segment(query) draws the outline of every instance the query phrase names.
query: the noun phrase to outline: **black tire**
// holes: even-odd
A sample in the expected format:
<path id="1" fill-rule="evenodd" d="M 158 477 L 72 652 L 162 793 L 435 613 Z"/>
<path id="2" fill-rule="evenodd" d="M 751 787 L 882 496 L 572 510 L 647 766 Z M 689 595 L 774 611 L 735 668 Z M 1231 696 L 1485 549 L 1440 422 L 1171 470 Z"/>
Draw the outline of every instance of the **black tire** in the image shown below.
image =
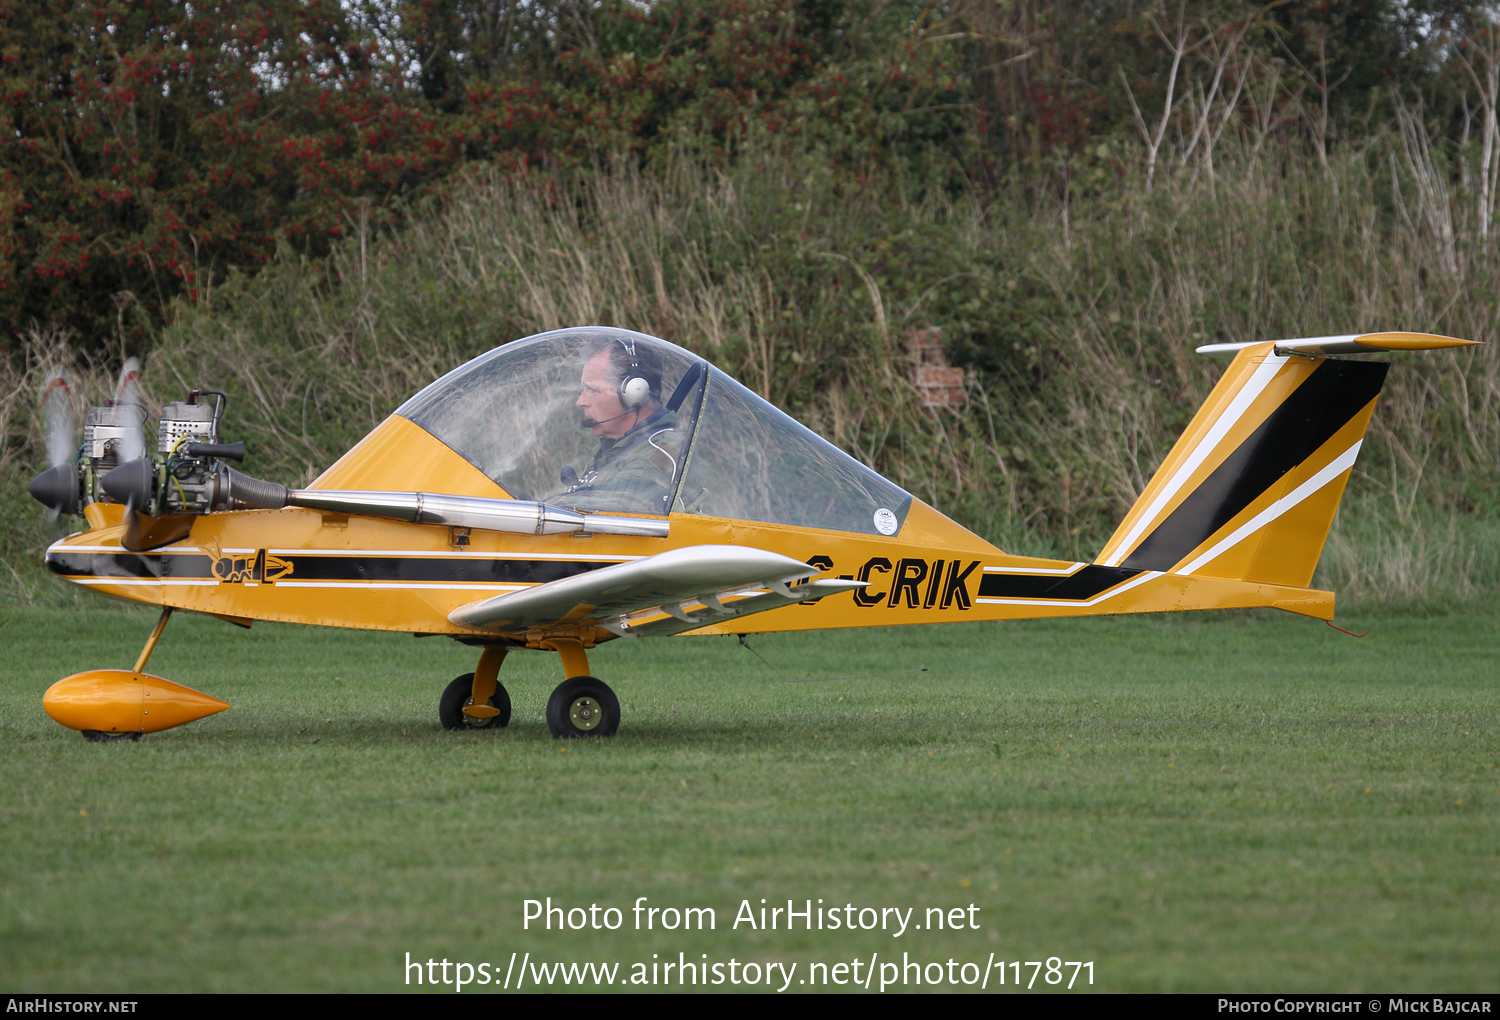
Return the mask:
<path id="1" fill-rule="evenodd" d="M 619 726 L 621 711 L 618 699 L 608 685 L 593 677 L 582 676 L 568 679 L 556 688 L 549 698 L 546 715 L 549 730 L 557 738 L 614 736 Z"/>
<path id="2" fill-rule="evenodd" d="M 463 708 L 473 703 L 472 692 L 473 672 L 456 677 L 447 687 L 440 698 L 439 709 L 439 720 L 446 730 L 472 730 L 502 728 L 507 726 L 511 716 L 511 704 L 507 690 L 497 680 L 495 692 L 488 700 L 488 704 L 499 711 L 498 715 L 483 720 L 464 714 Z"/>
<path id="3" fill-rule="evenodd" d="M 87 741 L 105 743 L 134 742 L 139 741 L 142 735 L 140 732 L 131 731 L 125 732 L 110 732 L 90 730 L 79 731 Z"/>

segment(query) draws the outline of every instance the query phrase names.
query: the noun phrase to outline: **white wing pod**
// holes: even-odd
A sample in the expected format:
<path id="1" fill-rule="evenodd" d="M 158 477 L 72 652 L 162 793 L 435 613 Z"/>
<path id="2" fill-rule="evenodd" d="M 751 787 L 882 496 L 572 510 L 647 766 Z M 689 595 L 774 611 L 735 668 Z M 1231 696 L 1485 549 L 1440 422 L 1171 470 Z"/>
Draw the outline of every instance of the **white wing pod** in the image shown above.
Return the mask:
<path id="1" fill-rule="evenodd" d="M 778 592 L 787 593 L 765 609 L 802 600 L 785 586 L 815 574 L 817 569 L 790 557 L 760 549 L 723 545 L 701 545 L 672 550 L 634 561 L 617 564 L 465 605 L 449 614 L 450 622 L 476 630 L 499 632 L 545 627 L 567 618 L 573 623 L 593 621 L 614 630 L 625 616 L 652 610 L 669 615 L 685 625 L 678 630 L 695 629 L 713 622 L 713 617 L 740 615 L 722 604 L 718 594 L 751 596 Z M 700 602 L 711 611 L 705 618 L 691 617 L 683 607 L 684 602 Z"/>

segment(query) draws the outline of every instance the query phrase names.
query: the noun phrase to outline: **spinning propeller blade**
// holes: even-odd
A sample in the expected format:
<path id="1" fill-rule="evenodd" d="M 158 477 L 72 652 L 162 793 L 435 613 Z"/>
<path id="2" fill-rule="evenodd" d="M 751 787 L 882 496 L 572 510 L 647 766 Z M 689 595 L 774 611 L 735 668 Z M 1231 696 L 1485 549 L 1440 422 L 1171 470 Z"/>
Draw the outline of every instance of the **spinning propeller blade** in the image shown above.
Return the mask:
<path id="1" fill-rule="evenodd" d="M 117 458 L 117 463 L 124 464 L 144 456 L 146 451 L 146 440 L 143 426 L 147 415 L 140 388 L 140 366 L 137 358 L 131 357 L 124 362 L 115 391 L 114 402 L 116 406 L 126 405 L 139 410 L 139 421 L 124 435 Z"/>
<path id="2" fill-rule="evenodd" d="M 64 371 L 61 367 L 54 367 L 49 372 L 39 395 L 39 402 L 45 422 L 48 463 L 53 467 L 73 461 L 79 449 L 79 435 L 72 391 Z"/>
<path id="3" fill-rule="evenodd" d="M 44 420 L 47 456 L 50 469 L 32 483 L 33 495 L 47 504 L 46 520 L 55 521 L 62 509 L 71 510 L 76 502 L 76 475 L 72 466 L 79 449 L 80 439 L 72 390 L 63 367 L 55 366 L 49 371 L 39 394 L 39 404 Z M 41 494 L 36 491 L 38 485 L 42 488 Z"/>

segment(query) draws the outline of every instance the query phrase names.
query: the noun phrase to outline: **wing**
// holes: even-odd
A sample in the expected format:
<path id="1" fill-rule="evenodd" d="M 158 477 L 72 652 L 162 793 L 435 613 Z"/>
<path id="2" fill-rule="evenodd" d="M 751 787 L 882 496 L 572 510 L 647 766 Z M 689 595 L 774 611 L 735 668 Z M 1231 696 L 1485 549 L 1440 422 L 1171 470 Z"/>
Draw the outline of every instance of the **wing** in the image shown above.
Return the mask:
<path id="1" fill-rule="evenodd" d="M 703 545 L 683 548 L 565 578 L 465 605 L 448 614 L 450 622 L 474 630 L 499 634 L 598 625 L 624 636 L 662 636 L 694 629 L 737 616 L 767 610 L 865 585 L 840 579 L 813 581 L 790 588 L 787 582 L 802 581 L 818 570 L 790 557 L 763 550 L 727 545 Z M 697 605 L 702 612 L 690 612 Z"/>

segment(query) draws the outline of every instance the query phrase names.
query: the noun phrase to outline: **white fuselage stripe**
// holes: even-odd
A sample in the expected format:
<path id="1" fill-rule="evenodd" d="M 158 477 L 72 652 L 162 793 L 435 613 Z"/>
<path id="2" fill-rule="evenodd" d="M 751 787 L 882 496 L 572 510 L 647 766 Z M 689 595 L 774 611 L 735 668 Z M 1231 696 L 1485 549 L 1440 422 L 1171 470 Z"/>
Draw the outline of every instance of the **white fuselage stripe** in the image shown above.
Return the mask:
<path id="1" fill-rule="evenodd" d="M 1076 562 L 1064 568 L 1043 568 L 998 566 L 982 568 L 985 573 L 1016 574 L 1056 575 L 1070 575 L 1076 572 L 1086 564 L 1082 562 Z"/>
<path id="2" fill-rule="evenodd" d="M 83 585 L 127 586 L 213 586 L 221 583 L 215 579 L 173 579 L 137 578 L 79 577 L 65 577 L 72 583 Z"/>
<path id="3" fill-rule="evenodd" d="M 265 550 L 269 555 L 284 556 L 434 558 L 522 562 L 532 560 L 627 562 L 646 558 L 641 555 L 577 554 L 563 553 L 487 553 L 465 552 L 457 550 L 441 551 L 292 548 L 275 548 Z M 119 546 L 93 545 L 69 545 L 59 542 L 49 547 L 48 551 L 150 556 L 177 555 L 204 555 L 209 551 L 196 547 L 173 546 L 137 553 Z M 259 553 L 260 548 L 220 548 L 219 555 L 247 555 Z"/>
<path id="4" fill-rule="evenodd" d="M 49 547 L 48 551 L 85 552 L 112 554 L 158 555 L 179 553 L 186 554 L 202 554 L 203 551 L 194 547 L 174 547 L 159 549 L 141 553 L 135 553 L 120 546 L 88 545 L 71 545 L 59 542 Z"/>
<path id="5" fill-rule="evenodd" d="M 977 603 L 1033 606 L 1074 607 L 1084 608 L 1093 606 L 1132 589 L 1137 586 L 1164 574 L 1162 571 L 1148 571 L 1108 592 L 1093 599 L 1085 601 L 995 598 L 975 598 Z"/>
<path id="6" fill-rule="evenodd" d="M 1117 566 L 1129 554 L 1144 531 L 1155 522 L 1160 512 L 1187 482 L 1269 384 L 1287 359 L 1270 354 L 1256 370 L 1177 471 L 1154 499 L 1146 511 L 1138 518 L 1125 538 L 1110 556 L 1099 561 L 1102 565 Z"/>
<path id="7" fill-rule="evenodd" d="M 70 582 L 82 585 L 99 586 L 213 586 L 239 584 L 243 587 L 257 587 L 263 585 L 282 588 L 388 589 L 419 591 L 424 590 L 454 590 L 502 593 L 526 589 L 531 586 L 508 584 L 450 584 L 438 582 L 424 583 L 289 581 L 267 582 L 222 582 L 217 579 L 174 579 L 97 577 L 66 577 Z"/>
<path id="8" fill-rule="evenodd" d="M 1362 445 L 1361 439 L 1290 493 L 1276 501 L 1215 545 L 1176 572 L 1190 574 L 1229 550 L 1319 491 L 1353 466 Z"/>
<path id="9" fill-rule="evenodd" d="M 283 580 L 270 583 L 279 588 L 383 589 L 406 590 L 451 590 L 482 591 L 503 593 L 525 589 L 530 586 L 509 584 L 451 584 L 439 582 L 425 583 L 399 582 L 360 582 Z"/>
<path id="10" fill-rule="evenodd" d="M 441 551 L 381 550 L 355 549 L 280 548 L 266 550 L 268 554 L 282 556 L 437 558 L 513 561 L 541 560 L 622 562 L 638 560 L 645 557 L 636 555 L 573 554 L 565 553 L 485 553 L 461 551 L 457 549 Z M 223 549 L 225 553 L 259 552 L 255 549 L 237 550 Z"/>

